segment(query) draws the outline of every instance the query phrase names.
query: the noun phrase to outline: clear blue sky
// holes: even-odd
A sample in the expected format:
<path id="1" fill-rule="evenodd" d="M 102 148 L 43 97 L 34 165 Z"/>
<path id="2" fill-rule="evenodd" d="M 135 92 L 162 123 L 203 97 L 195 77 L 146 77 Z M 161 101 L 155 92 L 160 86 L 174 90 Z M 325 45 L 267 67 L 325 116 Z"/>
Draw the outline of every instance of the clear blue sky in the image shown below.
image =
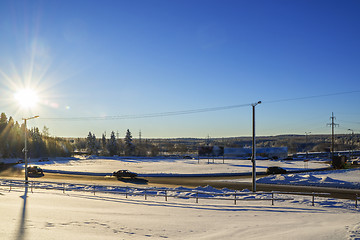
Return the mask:
<path id="1" fill-rule="evenodd" d="M 54 136 L 86 137 L 90 130 L 98 137 L 104 132 L 118 131 L 122 138 L 127 128 L 137 137 L 141 128 L 143 138 L 162 137 L 206 137 L 251 136 L 251 106 L 202 113 L 148 118 L 133 118 L 110 120 L 74 119 L 52 119 L 57 118 L 68 118 L 136 115 L 182 111 L 253 103 L 262 100 L 263 104 L 256 106 L 257 135 L 320 133 L 331 133 L 327 124 L 333 111 L 340 126 L 336 133 L 349 133 L 349 127 L 360 133 L 360 1 L 299 1 L 261 1 L 185 0 L 101 1 L 81 0 L 13 1 L 1 0 L 0 5 L 0 110 L 20 122 L 22 117 L 40 115 L 39 119 L 29 121 L 30 127 L 49 127 L 50 134 Z M 39 98 L 38 105 L 29 110 L 19 108 L 13 97 L 15 91 L 27 86 L 37 91 Z"/>

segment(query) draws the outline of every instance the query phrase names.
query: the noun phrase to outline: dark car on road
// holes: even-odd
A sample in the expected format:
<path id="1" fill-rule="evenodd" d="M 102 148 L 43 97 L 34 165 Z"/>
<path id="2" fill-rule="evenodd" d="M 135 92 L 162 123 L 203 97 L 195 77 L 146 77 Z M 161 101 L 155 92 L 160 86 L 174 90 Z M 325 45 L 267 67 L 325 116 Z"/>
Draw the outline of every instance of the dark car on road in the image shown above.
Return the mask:
<path id="1" fill-rule="evenodd" d="M 44 176 L 43 170 L 40 167 L 36 166 L 31 166 L 27 168 L 28 173 L 29 177 L 39 177 Z"/>
<path id="2" fill-rule="evenodd" d="M 280 167 L 276 167 L 278 166 L 274 167 L 268 167 L 266 171 L 267 174 L 285 174 L 287 171 L 284 169 Z"/>
<path id="3" fill-rule="evenodd" d="M 117 177 L 117 179 L 128 178 L 135 179 L 137 176 L 137 174 L 133 172 L 131 172 L 127 170 L 120 170 L 113 172 L 113 176 Z"/>

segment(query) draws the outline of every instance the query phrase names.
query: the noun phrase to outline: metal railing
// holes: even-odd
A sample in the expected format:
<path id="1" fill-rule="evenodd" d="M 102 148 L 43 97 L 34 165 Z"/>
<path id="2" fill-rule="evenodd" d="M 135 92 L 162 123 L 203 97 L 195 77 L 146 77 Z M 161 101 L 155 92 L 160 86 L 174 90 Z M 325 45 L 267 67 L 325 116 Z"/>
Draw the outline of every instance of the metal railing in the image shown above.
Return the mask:
<path id="1" fill-rule="evenodd" d="M 239 201 L 271 201 L 271 205 L 274 205 L 275 201 L 279 201 L 294 200 L 294 198 L 280 196 L 283 195 L 295 195 L 310 196 L 312 200 L 312 206 L 315 206 L 315 197 L 327 197 L 331 195 L 328 193 L 318 193 L 314 192 L 310 193 L 304 192 L 282 192 L 278 191 L 266 192 L 246 192 L 220 193 L 209 192 L 198 190 L 168 189 L 169 188 L 143 188 L 124 186 L 126 187 L 110 185 L 96 185 L 56 182 L 30 181 L 26 185 L 26 181 L 20 180 L 0 180 L 0 187 L 8 187 L 9 192 L 16 188 L 22 188 L 29 187 L 32 194 L 35 189 L 56 190 L 62 191 L 63 193 L 72 191 L 89 192 L 94 194 L 99 193 L 106 193 L 123 195 L 127 198 L 130 196 L 144 196 L 145 201 L 149 196 L 156 197 L 163 197 L 166 202 L 170 197 L 182 199 L 195 199 L 195 203 L 199 203 L 199 199 L 222 200 L 233 201 L 235 206 Z M 355 206 L 357 209 L 360 198 L 357 193 L 355 197 Z"/>

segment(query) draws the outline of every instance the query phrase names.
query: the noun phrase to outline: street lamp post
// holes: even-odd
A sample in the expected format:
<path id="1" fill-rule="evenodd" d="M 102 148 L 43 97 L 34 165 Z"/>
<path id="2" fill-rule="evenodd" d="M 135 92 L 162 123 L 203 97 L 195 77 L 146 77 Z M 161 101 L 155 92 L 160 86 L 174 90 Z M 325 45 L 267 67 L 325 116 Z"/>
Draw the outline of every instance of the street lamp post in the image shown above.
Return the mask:
<path id="1" fill-rule="evenodd" d="M 252 108 L 253 118 L 253 126 L 252 147 L 252 191 L 255 192 L 256 192 L 256 145 L 255 128 L 255 106 L 262 103 L 261 102 L 261 101 L 256 102 L 258 103 L 251 104 Z"/>
<path id="2" fill-rule="evenodd" d="M 308 145 L 307 147 L 308 143 L 308 134 L 312 133 L 310 132 L 305 132 L 306 138 L 306 146 L 305 144 L 306 152 L 306 159 L 308 159 Z"/>
<path id="3" fill-rule="evenodd" d="M 31 120 L 32 119 L 38 118 L 40 116 L 33 116 L 35 117 L 23 118 L 24 122 L 24 124 L 25 130 L 24 128 L 25 134 L 25 139 L 24 154 L 25 170 L 25 184 L 28 184 L 28 171 L 27 167 L 28 169 L 27 153 L 28 149 L 27 151 L 27 120 Z"/>

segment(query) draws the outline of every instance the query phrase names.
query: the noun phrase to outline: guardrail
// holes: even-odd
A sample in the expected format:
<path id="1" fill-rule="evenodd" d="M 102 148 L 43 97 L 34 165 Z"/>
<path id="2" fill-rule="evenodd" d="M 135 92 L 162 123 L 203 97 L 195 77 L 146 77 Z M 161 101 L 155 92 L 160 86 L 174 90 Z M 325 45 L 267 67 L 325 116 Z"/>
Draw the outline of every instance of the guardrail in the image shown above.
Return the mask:
<path id="1" fill-rule="evenodd" d="M 96 193 L 107 193 L 125 195 L 126 199 L 129 196 L 144 196 L 145 201 L 149 196 L 158 197 L 163 197 L 167 202 L 169 197 L 188 199 L 195 199 L 195 203 L 199 203 L 199 199 L 203 199 L 224 200 L 233 201 L 235 206 L 239 201 L 271 201 L 271 205 L 274 205 L 275 201 L 281 201 L 292 200 L 295 198 L 287 197 L 275 197 L 278 195 L 300 195 L 312 197 L 312 206 L 315 206 L 315 197 L 326 197 L 331 195 L 328 193 L 318 193 L 314 192 L 310 193 L 304 192 L 282 192 L 278 191 L 266 192 L 238 192 L 234 191 L 233 193 L 218 193 L 195 190 L 169 189 L 167 188 L 142 188 L 125 186 L 127 187 L 108 185 L 96 185 L 78 184 L 55 182 L 29 181 L 27 185 L 24 180 L 0 180 L 0 187 L 9 187 L 9 192 L 16 188 L 23 188 L 28 187 L 33 194 L 35 189 L 58 190 L 62 191 L 63 193 L 71 191 L 90 192 L 96 195 Z M 360 197 L 356 193 L 355 202 L 355 206 L 357 209 Z"/>

